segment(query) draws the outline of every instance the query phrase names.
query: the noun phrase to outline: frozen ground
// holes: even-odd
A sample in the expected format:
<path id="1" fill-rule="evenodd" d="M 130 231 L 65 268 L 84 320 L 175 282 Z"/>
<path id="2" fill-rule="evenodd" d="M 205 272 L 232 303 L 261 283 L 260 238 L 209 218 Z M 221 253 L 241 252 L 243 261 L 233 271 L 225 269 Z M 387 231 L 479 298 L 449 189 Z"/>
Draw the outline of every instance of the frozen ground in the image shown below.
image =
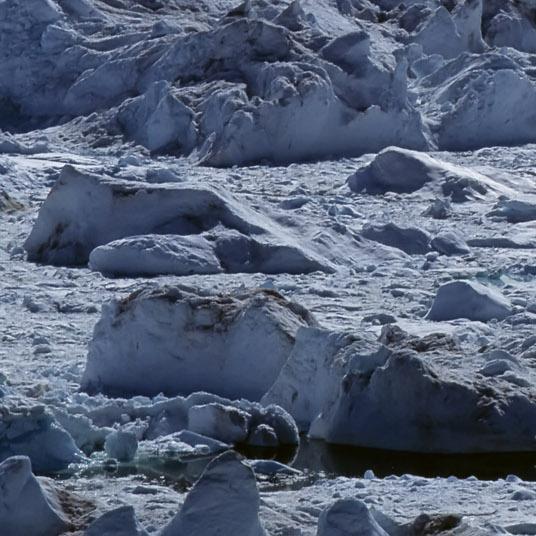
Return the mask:
<path id="1" fill-rule="evenodd" d="M 531 453 L 536 452 L 536 166 L 535 3 L 484 0 L 407 2 L 403 7 L 396 1 L 247 2 L 238 9 L 234 2 L 23 0 L 0 3 L 0 315 L 0 458 L 1 520 L 9 535 L 54 535 L 65 530 L 82 534 L 210 534 L 197 510 L 209 512 L 211 528 L 233 534 L 314 535 L 365 534 L 424 534 L 445 531 L 536 533 Z M 313 449 L 308 471 L 299 474 L 272 464 L 252 464 L 257 475 L 227 453 L 215 462 L 188 496 L 210 457 L 233 446 L 261 446 L 293 451 L 298 431 L 330 443 L 430 453 L 518 452 L 525 481 L 497 468 L 490 479 L 409 476 L 393 461 L 393 477 L 379 469 L 389 455 L 381 450 L 377 479 L 370 471 L 350 479 Z M 35 505 L 35 523 L 27 524 L 21 508 Z M 101 514 L 126 505 L 134 506 L 108 515 L 89 527 Z M 357 503 L 335 502 L 347 498 L 363 500 L 369 512 Z"/>

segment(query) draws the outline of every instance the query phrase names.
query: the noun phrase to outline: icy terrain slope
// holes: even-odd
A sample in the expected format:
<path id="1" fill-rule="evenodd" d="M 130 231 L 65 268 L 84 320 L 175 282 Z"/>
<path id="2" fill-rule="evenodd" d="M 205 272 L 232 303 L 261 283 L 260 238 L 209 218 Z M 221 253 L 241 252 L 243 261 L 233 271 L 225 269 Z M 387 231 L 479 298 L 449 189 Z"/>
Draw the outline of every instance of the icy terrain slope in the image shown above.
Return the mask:
<path id="1" fill-rule="evenodd" d="M 532 535 L 536 534 L 534 464 L 536 437 L 536 4 L 534 0 L 157 0 L 0 0 L 0 536 L 325 536 Z M 359 468 L 365 452 L 373 452 L 370 470 L 348 473 L 322 453 L 347 451 Z M 425 476 L 407 474 L 395 460 L 409 457 L 436 460 Z M 494 481 L 469 477 L 474 459 L 492 460 Z M 521 478 L 499 464 L 509 456 Z M 448 459 L 455 474 L 449 476 L 439 465 Z"/>

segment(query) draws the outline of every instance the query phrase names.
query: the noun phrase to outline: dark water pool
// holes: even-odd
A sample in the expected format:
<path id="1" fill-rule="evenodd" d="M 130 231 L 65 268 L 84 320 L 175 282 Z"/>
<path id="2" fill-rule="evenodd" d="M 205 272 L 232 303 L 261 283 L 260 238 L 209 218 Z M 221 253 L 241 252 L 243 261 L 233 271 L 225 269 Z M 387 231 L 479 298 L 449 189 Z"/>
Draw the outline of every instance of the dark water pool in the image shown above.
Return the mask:
<path id="1" fill-rule="evenodd" d="M 494 480 L 514 474 L 526 480 L 536 481 L 536 453 L 465 454 L 461 455 L 416 454 L 327 444 L 323 442 L 303 439 L 292 465 L 300 470 L 322 471 L 330 475 L 361 477 L 367 469 L 372 469 L 376 476 L 381 477 L 408 473 L 425 477 L 442 477 L 455 476 L 461 478 L 474 476 L 482 480 Z"/>
<path id="2" fill-rule="evenodd" d="M 371 469 L 377 477 L 410 474 L 426 477 L 442 477 L 455 476 L 459 478 L 476 477 L 481 480 L 494 480 L 514 474 L 525 480 L 536 481 L 536 453 L 513 453 L 454 455 L 419 454 L 327 444 L 323 442 L 302 437 L 300 448 L 264 449 L 245 447 L 237 449 L 246 457 L 252 459 L 274 459 L 305 472 L 305 481 L 310 482 L 321 476 L 332 477 L 337 476 L 362 477 L 366 470 Z M 168 460 L 156 458 L 139 460 L 135 463 L 114 465 L 105 463 L 96 463 L 80 469 L 76 474 L 90 478 L 98 476 L 108 478 L 131 476 L 138 477 L 140 481 L 170 486 L 179 491 L 186 491 L 199 477 L 211 458 L 210 457 L 192 460 Z M 57 477 L 62 478 L 73 477 L 72 473 Z"/>

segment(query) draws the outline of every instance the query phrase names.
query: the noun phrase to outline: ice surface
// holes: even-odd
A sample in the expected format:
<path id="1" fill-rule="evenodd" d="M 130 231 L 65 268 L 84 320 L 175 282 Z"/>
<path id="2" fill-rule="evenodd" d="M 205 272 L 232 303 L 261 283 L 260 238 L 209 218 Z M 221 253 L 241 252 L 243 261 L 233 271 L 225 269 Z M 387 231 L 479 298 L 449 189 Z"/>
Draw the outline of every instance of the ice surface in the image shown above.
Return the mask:
<path id="1" fill-rule="evenodd" d="M 72 531 L 82 534 L 93 521 L 98 531 L 159 534 L 184 502 L 188 488 L 208 461 L 199 459 L 232 448 L 267 447 L 288 454 L 299 440 L 293 416 L 302 431 L 326 441 L 421 452 L 528 451 L 527 457 L 504 454 L 529 479 L 534 438 L 536 288 L 534 155 L 536 98 L 534 0 L 245 0 L 13 0 L 0 3 L 0 392 L 0 458 L 28 454 L 36 474 L 62 470 L 62 479 L 54 485 Z M 401 476 L 394 463 L 390 478 L 374 462 L 363 479 L 277 471 L 277 463 L 256 461 L 261 500 L 258 515 L 268 535 L 315 536 L 322 511 L 337 512 L 336 500 L 362 500 L 379 527 L 391 536 L 439 533 L 480 535 L 533 533 L 534 483 L 506 474 L 502 463 L 494 463 L 495 480 Z M 102 315 L 101 362 L 86 363 L 88 342 L 102 306 L 113 300 Z M 147 297 L 177 284 L 180 275 L 181 297 L 176 303 Z M 322 469 L 343 472 L 339 460 L 318 456 Z M 80 390 L 86 365 L 92 381 L 90 394 Z M 319 326 L 290 304 L 291 300 L 313 312 Z M 432 455 L 438 475 L 445 474 L 444 458 Z M 71 489 L 82 495 L 85 507 L 68 495 Z M 37 477 L 42 490 L 54 489 L 49 481 Z M 324 446 L 331 453 L 352 447 Z"/>

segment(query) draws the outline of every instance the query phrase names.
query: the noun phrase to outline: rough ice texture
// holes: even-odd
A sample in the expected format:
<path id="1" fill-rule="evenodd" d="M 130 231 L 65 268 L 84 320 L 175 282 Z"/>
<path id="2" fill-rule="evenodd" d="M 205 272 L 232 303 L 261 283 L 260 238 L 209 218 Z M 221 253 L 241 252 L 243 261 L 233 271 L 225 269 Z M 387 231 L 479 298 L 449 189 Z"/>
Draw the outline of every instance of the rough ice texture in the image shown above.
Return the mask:
<path id="1" fill-rule="evenodd" d="M 120 35 L 106 7 L 79 0 L 69 3 L 40 0 L 16 1 L 1 4 L 0 19 L 10 21 L 2 30 L 0 45 L 3 78 L 0 87 L 1 124 L 59 124 L 68 120 L 98 145 L 112 144 L 121 134 L 152 151 L 189 155 L 203 163 L 226 166 L 268 161 L 279 163 L 338 156 L 353 156 L 395 145 L 424 150 L 435 147 L 455 149 L 536 141 L 531 110 L 536 97 L 532 66 L 523 53 L 536 51 L 536 37 L 531 6 L 521 3 L 472 0 L 451 4 L 382 1 L 380 5 L 391 10 L 380 28 L 377 23 L 384 14 L 373 2 L 364 4 L 305 2 L 244 9 L 225 18 L 222 4 L 199 11 L 194 32 L 185 12 L 177 19 L 175 4 L 145 11 L 146 23 Z"/>
<path id="2" fill-rule="evenodd" d="M 502 320 L 513 313 L 512 305 L 498 291 L 477 282 L 463 281 L 454 281 L 442 285 L 438 290 L 436 296 L 426 318 L 435 321 L 450 320 L 461 318 L 486 322 L 492 319 Z"/>
<path id="3" fill-rule="evenodd" d="M 245 398 L 257 401 L 268 389 L 291 352 L 297 330 L 303 326 L 314 324 L 312 317 L 305 309 L 283 298 L 275 292 L 259 290 L 231 295 L 200 295 L 177 288 L 165 287 L 160 289 L 140 291 L 122 300 L 104 306 L 101 320 L 96 325 L 82 382 L 83 389 L 118 394 L 187 394 L 197 391 L 207 391 L 232 398 Z"/>
<path id="4" fill-rule="evenodd" d="M 44 406 L 26 407 L 22 406 L 19 401 L 16 408 L 11 404 L 7 404 L 0 407 L 0 460 L 17 455 L 29 456 L 34 470 L 41 473 L 47 473 L 64 469 L 71 463 L 79 461 L 82 457 L 71 436 L 60 426 L 56 422 L 50 413 L 45 410 Z"/>
<path id="5" fill-rule="evenodd" d="M 152 184 L 121 180 L 81 172 L 70 166 L 65 166 L 42 207 L 36 223 L 24 245 L 30 261 L 59 265 L 80 265 L 89 262 L 94 269 L 117 275 L 153 275 L 164 273 L 179 275 L 214 273 L 225 270 L 232 272 L 277 272 L 305 273 L 317 270 L 331 270 L 328 262 L 322 262 L 318 256 L 302 249 L 280 226 L 236 199 L 220 191 L 183 184 Z"/>
<path id="6" fill-rule="evenodd" d="M 69 521 L 60 504 L 56 491 L 48 480 L 39 481 L 33 474 L 30 459 L 24 456 L 15 456 L 7 459 L 0 464 L 0 488 L 1 492 L 0 509 L 0 529 L 3 536 L 57 536 L 69 529 Z"/>
<path id="7" fill-rule="evenodd" d="M 513 392 L 509 387 L 482 379 L 468 380 L 463 374 L 456 374 L 432 363 L 426 357 L 437 351 L 448 352 L 440 338 L 406 344 L 402 340 L 387 346 L 371 338 L 315 329 L 301 329 L 294 350 L 271 389 L 263 398 L 264 403 L 276 401 L 294 416 L 301 429 L 313 437 L 324 439 L 329 442 L 395 450 L 422 452 L 464 452 L 533 450 L 535 445 L 536 396 L 532 390 Z"/>
<path id="8" fill-rule="evenodd" d="M 259 519 L 260 498 L 254 474 L 251 468 L 242 462 L 237 454 L 233 452 L 227 452 L 211 461 L 188 495 L 180 511 L 162 531 L 161 536 L 265 536 L 265 532 Z"/>

